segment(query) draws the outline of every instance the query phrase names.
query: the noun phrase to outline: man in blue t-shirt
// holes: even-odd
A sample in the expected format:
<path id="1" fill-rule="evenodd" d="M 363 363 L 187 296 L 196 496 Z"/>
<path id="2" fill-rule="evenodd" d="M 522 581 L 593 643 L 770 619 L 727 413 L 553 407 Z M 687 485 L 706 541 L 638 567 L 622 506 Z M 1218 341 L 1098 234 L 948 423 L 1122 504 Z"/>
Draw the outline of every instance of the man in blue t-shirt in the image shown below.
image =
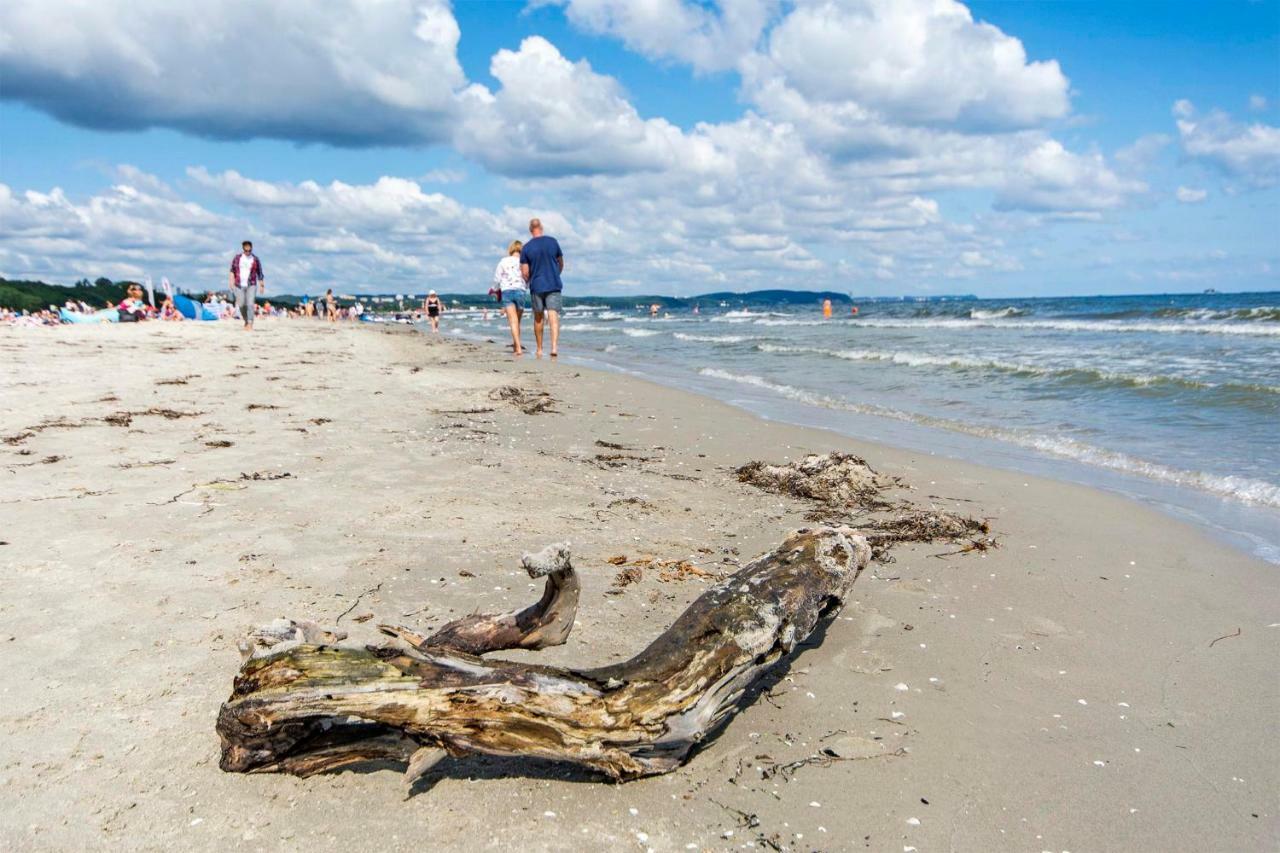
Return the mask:
<path id="1" fill-rule="evenodd" d="M 543 350 L 544 314 L 549 317 L 551 332 L 550 357 L 558 356 L 559 315 L 562 310 L 562 288 L 561 273 L 564 267 L 564 259 L 559 244 L 553 237 L 544 236 L 541 221 L 534 217 L 529 224 L 531 239 L 521 248 L 520 261 L 522 276 L 529 286 L 532 309 L 534 313 L 534 329 L 537 357 L 541 357 Z"/>

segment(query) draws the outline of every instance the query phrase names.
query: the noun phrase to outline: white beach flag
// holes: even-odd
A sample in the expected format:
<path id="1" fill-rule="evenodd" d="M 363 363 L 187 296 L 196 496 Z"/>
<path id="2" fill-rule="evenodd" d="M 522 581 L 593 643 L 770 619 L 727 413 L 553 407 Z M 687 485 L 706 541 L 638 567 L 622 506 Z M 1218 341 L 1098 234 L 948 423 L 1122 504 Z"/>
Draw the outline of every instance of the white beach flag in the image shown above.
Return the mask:
<path id="1" fill-rule="evenodd" d="M 161 281 L 162 290 L 167 297 L 172 298 L 173 296 L 173 291 L 171 283 L 166 277 L 162 277 L 162 283 Z"/>
<path id="2" fill-rule="evenodd" d="M 149 303 L 155 308 L 153 286 L 151 276 L 147 275 L 145 279 L 145 286 L 147 293 Z"/>

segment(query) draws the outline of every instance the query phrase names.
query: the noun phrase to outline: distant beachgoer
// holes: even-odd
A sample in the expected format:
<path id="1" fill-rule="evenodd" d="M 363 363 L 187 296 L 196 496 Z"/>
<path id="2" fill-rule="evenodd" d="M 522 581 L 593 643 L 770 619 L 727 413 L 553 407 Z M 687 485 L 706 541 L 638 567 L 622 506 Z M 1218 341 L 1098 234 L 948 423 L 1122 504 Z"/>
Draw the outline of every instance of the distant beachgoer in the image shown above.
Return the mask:
<path id="1" fill-rule="evenodd" d="M 428 295 L 424 301 L 423 307 L 427 314 L 433 332 L 438 334 L 440 315 L 445 309 L 435 290 L 430 290 Z"/>
<path id="2" fill-rule="evenodd" d="M 172 297 L 166 297 L 160 309 L 160 319 L 166 321 L 171 321 L 178 322 L 184 319 L 183 315 L 176 307 Z"/>
<path id="3" fill-rule="evenodd" d="M 252 330 L 256 311 L 255 296 L 265 291 L 264 277 L 261 263 L 253 251 L 252 243 L 246 240 L 242 244 L 242 253 L 233 257 L 230 268 L 230 283 L 237 311 L 243 320 L 245 330 Z"/>
<path id="4" fill-rule="evenodd" d="M 532 308 L 534 315 L 534 328 L 537 356 L 541 357 L 543 350 L 543 334 L 544 314 L 549 318 L 551 333 L 550 357 L 558 356 L 559 318 L 562 307 L 562 285 L 561 274 L 564 268 L 564 258 L 560 246 L 555 238 L 543 234 L 543 228 L 539 218 L 532 218 L 529 224 L 531 239 L 521 248 L 520 259 L 522 277 L 528 283 Z"/>
<path id="5" fill-rule="evenodd" d="M 331 323 L 336 323 L 337 317 L 337 311 L 336 300 L 331 288 L 326 291 L 324 299 L 324 303 L 328 321 Z"/>
<path id="6" fill-rule="evenodd" d="M 660 306 L 657 302 L 650 305 L 650 318 L 656 318 L 660 310 Z"/>
<path id="7" fill-rule="evenodd" d="M 515 355 L 523 355 L 520 325 L 527 301 L 528 287 L 522 274 L 520 256 L 523 246 L 522 241 L 516 240 L 509 245 L 506 257 L 499 261 L 493 276 L 493 283 L 508 321 L 512 337 L 512 348 Z"/>
<path id="8" fill-rule="evenodd" d="M 824 299 L 822 306 L 823 318 L 832 318 L 832 303 L 830 299 Z"/>
<path id="9" fill-rule="evenodd" d="M 127 285 L 126 296 L 117 306 L 118 318 L 120 322 L 136 322 L 148 319 L 149 307 L 143 298 L 143 287 L 138 284 Z"/>

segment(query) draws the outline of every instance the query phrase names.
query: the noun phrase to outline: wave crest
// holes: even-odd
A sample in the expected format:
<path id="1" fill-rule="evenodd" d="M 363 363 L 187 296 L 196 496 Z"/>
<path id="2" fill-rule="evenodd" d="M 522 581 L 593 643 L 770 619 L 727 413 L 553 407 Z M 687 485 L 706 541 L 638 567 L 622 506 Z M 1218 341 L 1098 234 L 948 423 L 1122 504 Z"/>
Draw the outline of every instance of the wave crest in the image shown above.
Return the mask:
<path id="1" fill-rule="evenodd" d="M 1280 485 L 1245 477 L 1215 475 L 1207 472 L 1182 470 L 1141 459 L 1127 454 L 1098 447 L 1070 438 L 1004 428 L 979 426 L 949 419 L 911 413 L 871 404 L 859 404 L 808 391 L 751 374 L 737 374 L 717 368 L 702 368 L 699 372 L 701 376 L 763 389 L 793 400 L 817 407 L 871 415 L 1003 441 L 1047 454 L 1173 485 L 1192 488 L 1244 503 L 1280 508 Z"/>

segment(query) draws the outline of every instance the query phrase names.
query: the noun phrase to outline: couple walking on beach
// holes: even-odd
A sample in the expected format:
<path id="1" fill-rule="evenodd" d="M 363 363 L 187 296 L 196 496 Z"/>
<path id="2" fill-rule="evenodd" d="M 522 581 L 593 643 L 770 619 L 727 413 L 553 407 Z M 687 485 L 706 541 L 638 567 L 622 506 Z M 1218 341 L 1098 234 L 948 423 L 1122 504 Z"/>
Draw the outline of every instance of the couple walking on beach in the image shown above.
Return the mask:
<path id="1" fill-rule="evenodd" d="M 562 274 L 564 267 L 564 258 L 557 239 L 544 234 L 539 218 L 532 218 L 529 224 L 530 240 L 526 243 L 516 240 L 510 244 L 507 255 L 498 263 L 494 276 L 494 285 L 510 326 L 514 355 L 522 355 L 524 351 L 521 343 L 520 326 L 527 300 L 534 312 L 534 332 L 537 358 L 543 356 L 544 318 L 550 325 L 550 357 L 558 357 L 559 322 L 562 309 Z"/>

